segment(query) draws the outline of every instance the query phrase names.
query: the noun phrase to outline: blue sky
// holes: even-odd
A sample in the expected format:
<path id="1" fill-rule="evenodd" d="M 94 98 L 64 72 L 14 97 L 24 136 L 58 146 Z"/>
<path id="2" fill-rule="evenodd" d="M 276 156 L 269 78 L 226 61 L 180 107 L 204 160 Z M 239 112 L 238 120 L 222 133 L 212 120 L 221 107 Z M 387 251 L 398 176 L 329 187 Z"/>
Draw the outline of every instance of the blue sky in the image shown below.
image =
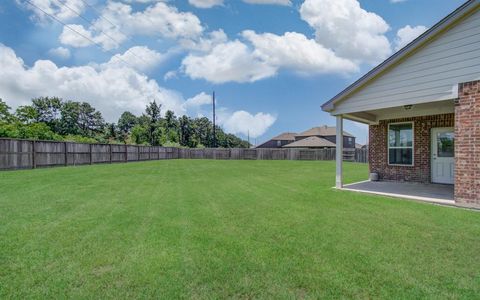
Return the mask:
<path id="1" fill-rule="evenodd" d="M 320 110 L 319 106 L 402 46 L 462 4 L 464 0 L 407 0 L 403 1 L 377 0 L 159 0 L 6 0 L 0 4 L 0 97 L 14 107 L 27 103 L 32 96 L 58 96 L 68 99 L 90 102 L 100 109 L 108 121 L 116 121 L 121 112 L 128 110 L 139 114 L 148 101 L 155 99 L 166 109 L 172 109 L 178 114 L 210 116 L 209 95 L 215 89 L 218 98 L 219 122 L 225 130 L 244 137 L 248 134 L 259 143 L 284 131 L 298 132 L 323 124 L 334 125 L 334 119 Z M 346 130 L 356 135 L 360 143 L 366 143 L 367 126 L 346 122 Z M 44 14 L 53 15 L 58 21 Z"/>

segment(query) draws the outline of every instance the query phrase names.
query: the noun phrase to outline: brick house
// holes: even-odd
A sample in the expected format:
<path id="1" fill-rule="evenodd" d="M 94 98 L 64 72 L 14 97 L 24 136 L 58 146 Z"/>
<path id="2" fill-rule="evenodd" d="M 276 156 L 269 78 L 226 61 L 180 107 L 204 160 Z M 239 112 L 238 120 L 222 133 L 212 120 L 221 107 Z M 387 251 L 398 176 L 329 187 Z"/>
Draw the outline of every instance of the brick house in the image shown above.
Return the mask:
<path id="1" fill-rule="evenodd" d="M 322 106 L 323 110 L 328 112 L 337 118 L 337 140 L 342 140 L 343 118 L 364 123 L 369 125 L 369 149 L 370 171 L 377 174 L 380 180 L 386 181 L 449 184 L 454 185 L 454 200 L 456 204 L 480 207 L 480 0 L 469 0 L 426 32 L 382 63 Z M 337 173 L 336 186 L 342 189 L 342 160 L 337 158 Z"/>

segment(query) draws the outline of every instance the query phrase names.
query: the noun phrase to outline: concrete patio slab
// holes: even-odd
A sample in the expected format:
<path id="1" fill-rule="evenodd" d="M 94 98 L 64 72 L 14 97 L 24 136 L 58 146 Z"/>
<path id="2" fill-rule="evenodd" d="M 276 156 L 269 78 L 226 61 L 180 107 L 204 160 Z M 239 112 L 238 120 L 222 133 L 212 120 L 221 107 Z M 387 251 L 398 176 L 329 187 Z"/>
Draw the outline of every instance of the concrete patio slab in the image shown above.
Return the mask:
<path id="1" fill-rule="evenodd" d="M 453 205 L 455 204 L 454 197 L 454 185 L 432 184 L 425 184 L 415 183 L 399 182 L 377 181 L 379 182 L 367 181 L 360 182 L 346 185 L 341 189 L 351 191 L 373 194 L 408 199 L 424 201 L 442 204 Z"/>

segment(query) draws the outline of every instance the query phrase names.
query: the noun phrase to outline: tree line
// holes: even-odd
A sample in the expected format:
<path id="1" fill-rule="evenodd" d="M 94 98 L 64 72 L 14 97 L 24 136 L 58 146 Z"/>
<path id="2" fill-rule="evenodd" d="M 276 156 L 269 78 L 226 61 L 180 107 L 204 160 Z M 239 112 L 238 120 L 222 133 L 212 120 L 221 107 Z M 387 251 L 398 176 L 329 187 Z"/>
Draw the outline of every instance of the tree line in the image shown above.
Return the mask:
<path id="1" fill-rule="evenodd" d="M 139 116 L 127 111 L 122 114 L 116 123 L 108 123 L 103 119 L 102 114 L 87 102 L 65 101 L 57 97 L 39 97 L 31 100 L 31 105 L 20 106 L 13 113 L 5 101 L 0 98 L 0 137 L 30 139 L 98 143 L 115 143 L 160 146 L 173 146 L 194 148 L 209 147 L 238 148 L 248 148 L 250 144 L 234 135 L 226 133 L 216 125 L 216 145 L 214 145 L 213 126 L 212 122 L 206 117 L 192 118 L 186 115 L 178 117 L 170 109 L 162 116 L 161 104 L 152 101 L 147 105 L 143 114 Z"/>

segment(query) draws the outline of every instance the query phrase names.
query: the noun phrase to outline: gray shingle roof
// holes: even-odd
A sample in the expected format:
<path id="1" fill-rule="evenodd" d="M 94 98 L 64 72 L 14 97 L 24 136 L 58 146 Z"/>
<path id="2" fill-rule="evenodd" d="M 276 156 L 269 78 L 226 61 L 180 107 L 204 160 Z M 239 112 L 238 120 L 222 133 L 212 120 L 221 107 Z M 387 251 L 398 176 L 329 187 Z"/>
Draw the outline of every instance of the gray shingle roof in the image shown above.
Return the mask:
<path id="1" fill-rule="evenodd" d="M 286 145 L 282 147 L 285 148 L 316 148 L 331 147 L 335 147 L 337 146 L 333 143 L 323 138 L 322 138 L 315 136 L 311 136 L 313 137 L 309 137 Z"/>
<path id="2" fill-rule="evenodd" d="M 336 134 L 336 127 L 331 127 L 324 125 L 325 126 L 314 127 L 310 129 L 296 135 L 296 136 L 300 137 L 305 136 L 335 136 Z M 345 136 L 354 137 L 353 135 L 345 131 L 343 131 L 343 135 Z"/>
<path id="3" fill-rule="evenodd" d="M 272 138 L 271 140 L 277 140 L 294 141 L 295 139 L 296 133 L 290 132 L 285 132 L 277 136 Z"/>

